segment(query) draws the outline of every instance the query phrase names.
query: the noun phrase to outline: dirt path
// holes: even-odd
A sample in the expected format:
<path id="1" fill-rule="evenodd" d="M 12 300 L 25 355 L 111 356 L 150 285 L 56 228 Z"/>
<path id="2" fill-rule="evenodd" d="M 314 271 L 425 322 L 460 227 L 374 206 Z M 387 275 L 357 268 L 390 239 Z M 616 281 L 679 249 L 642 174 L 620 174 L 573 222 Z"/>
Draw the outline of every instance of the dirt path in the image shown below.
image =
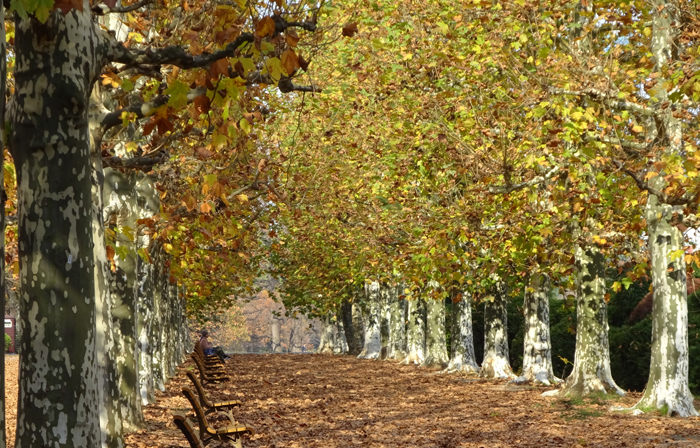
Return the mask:
<path id="1" fill-rule="evenodd" d="M 227 364 L 235 381 L 208 390 L 216 400 L 241 399 L 245 406 L 234 413 L 240 421 L 255 428 L 259 433 L 243 442 L 245 447 L 289 447 L 312 448 L 381 447 L 492 448 L 521 447 L 700 447 L 700 418 L 681 419 L 647 415 L 636 417 L 607 412 L 611 405 L 633 405 L 640 395 L 610 401 L 605 397 L 582 400 L 544 399 L 539 394 L 545 389 L 510 386 L 502 382 L 490 382 L 452 375 L 433 375 L 424 369 L 387 362 L 359 360 L 344 356 L 308 355 L 236 355 Z M 127 447 L 187 447 L 186 442 L 171 422 L 170 409 L 188 410 L 189 406 L 180 393 L 185 369 L 193 369 L 190 362 L 179 369 L 179 375 L 169 382 L 166 392 L 158 394 L 158 403 L 145 408 L 149 429 L 127 437 Z"/>

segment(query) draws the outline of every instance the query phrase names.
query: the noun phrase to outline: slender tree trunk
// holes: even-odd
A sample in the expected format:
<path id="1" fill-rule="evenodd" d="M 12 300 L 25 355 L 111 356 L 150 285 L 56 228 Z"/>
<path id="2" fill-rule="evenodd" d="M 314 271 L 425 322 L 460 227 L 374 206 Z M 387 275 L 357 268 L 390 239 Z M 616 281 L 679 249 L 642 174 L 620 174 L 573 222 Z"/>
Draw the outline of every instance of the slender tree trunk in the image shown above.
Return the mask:
<path id="1" fill-rule="evenodd" d="M 460 372 L 467 373 L 479 373 L 479 368 L 476 361 L 473 338 L 473 328 L 471 306 L 472 297 L 468 293 L 464 292 L 460 301 L 453 303 L 452 322 L 452 355 L 445 372 L 452 373 Z"/>
<path id="2" fill-rule="evenodd" d="M 380 355 L 381 344 L 380 335 L 380 326 L 381 322 L 380 309 L 380 296 L 379 291 L 380 287 L 378 282 L 374 281 L 365 285 L 366 295 L 368 299 L 367 313 L 365 315 L 365 336 L 363 349 L 358 358 L 371 359 L 377 359 Z"/>
<path id="3" fill-rule="evenodd" d="M 380 283 L 379 308 L 380 340 L 380 352 L 379 359 L 386 359 L 389 353 L 390 347 L 389 348 L 391 334 L 390 317 L 390 300 L 395 288 L 387 283 Z"/>
<path id="4" fill-rule="evenodd" d="M 153 308 L 153 318 L 151 324 L 151 344 L 152 346 L 151 357 L 154 387 L 161 391 L 165 391 L 165 381 L 162 356 L 163 348 L 163 326 L 164 290 L 167 279 L 165 273 L 165 259 L 166 255 L 163 249 L 162 245 L 158 244 L 154 251 Z M 192 346 L 187 348 L 192 351 Z"/>
<path id="5" fill-rule="evenodd" d="M 18 185 L 18 238 L 20 273 L 20 367 L 16 447 L 54 446 L 79 447 L 100 446 L 100 398 L 97 388 L 98 365 L 96 353 L 95 290 L 95 267 L 93 250 L 90 145 L 88 113 L 91 90 L 104 65 L 105 41 L 93 25 L 88 2 L 83 1 L 83 12 L 75 9 L 65 14 L 53 9 L 44 25 L 34 18 L 15 19 L 15 93 L 6 118 L 12 130 L 8 144 L 15 163 Z"/>
<path id="6" fill-rule="evenodd" d="M 551 357 L 551 346 L 549 316 L 549 308 L 550 280 L 546 275 L 536 273 L 530 276 L 529 284 L 524 297 L 524 317 L 525 323 L 523 367 L 521 376 L 515 379 L 516 383 L 532 382 L 539 383 L 549 386 L 560 382 L 553 372 Z"/>
<path id="7" fill-rule="evenodd" d="M 389 324 L 390 328 L 389 335 L 389 348 L 387 358 L 402 361 L 406 356 L 406 305 L 407 301 L 400 298 L 400 294 L 402 287 L 400 284 L 393 287 L 389 302 Z"/>
<path id="8" fill-rule="evenodd" d="M 507 308 L 506 285 L 502 282 L 498 282 L 494 288 L 492 298 L 485 300 L 485 308 L 484 313 L 485 323 L 484 346 L 484 358 L 479 376 L 483 378 L 513 378 L 514 376 L 509 361 L 509 357 L 507 333 Z"/>
<path id="9" fill-rule="evenodd" d="M 153 266 L 137 255 L 136 259 L 137 267 L 137 306 L 136 311 L 138 352 L 139 356 L 138 362 L 139 368 L 139 390 L 143 406 L 147 405 L 155 402 L 155 397 L 153 369 L 153 351 L 152 332 L 154 303 L 153 288 Z"/>
<path id="10" fill-rule="evenodd" d="M 577 319 L 575 360 L 572 372 L 565 381 L 561 390 L 546 392 L 545 396 L 560 395 L 584 396 L 596 392 L 624 394 L 624 391 L 617 386 L 611 375 L 608 336 L 608 327 L 605 294 L 605 257 L 596 246 L 579 247 L 576 248 L 577 285 Z"/>
<path id="11" fill-rule="evenodd" d="M 271 349 L 272 353 L 281 353 L 280 333 L 280 329 L 279 320 L 276 316 L 272 315 L 271 322 L 271 337 L 272 345 Z"/>
<path id="12" fill-rule="evenodd" d="M 342 319 L 337 319 L 335 324 L 336 344 L 334 352 L 336 354 L 346 354 L 348 350 L 347 342 L 345 334 L 344 327 Z"/>
<path id="13" fill-rule="evenodd" d="M 425 301 L 417 299 L 407 302 L 407 320 L 408 320 L 406 333 L 407 345 L 407 353 L 406 357 L 401 364 L 422 364 L 425 358 Z"/>
<path id="14" fill-rule="evenodd" d="M 446 367 L 449 361 L 449 357 L 447 349 L 447 345 L 445 321 L 445 307 L 443 298 L 437 300 L 428 298 L 427 303 L 426 340 L 425 358 L 422 364 L 423 367 L 438 367 L 442 368 Z"/>
<path id="15" fill-rule="evenodd" d="M 361 353 L 364 339 L 363 334 L 363 325 L 361 312 L 359 307 L 355 302 L 351 302 L 347 299 L 342 302 L 340 310 L 343 322 L 346 339 L 348 346 L 348 355 L 356 356 Z"/>

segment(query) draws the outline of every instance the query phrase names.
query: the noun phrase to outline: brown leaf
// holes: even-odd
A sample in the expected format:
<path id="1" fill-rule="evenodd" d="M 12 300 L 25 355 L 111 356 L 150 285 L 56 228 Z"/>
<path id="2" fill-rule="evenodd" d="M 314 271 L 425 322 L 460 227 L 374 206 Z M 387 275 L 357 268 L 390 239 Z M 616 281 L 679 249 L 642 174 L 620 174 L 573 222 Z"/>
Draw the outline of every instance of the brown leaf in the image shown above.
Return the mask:
<path id="1" fill-rule="evenodd" d="M 177 281 L 177 280 L 174 276 L 170 275 L 169 277 L 169 281 L 171 284 L 175 284 Z"/>
<path id="2" fill-rule="evenodd" d="M 190 211 L 194 210 L 197 204 L 197 202 L 195 198 L 191 195 L 187 195 L 182 198 L 182 204 L 186 207 L 188 211 Z"/>
<path id="3" fill-rule="evenodd" d="M 214 153 L 208 149 L 204 147 L 200 147 L 196 148 L 197 155 L 198 155 L 200 159 L 205 160 L 212 157 Z"/>
<path id="4" fill-rule="evenodd" d="M 356 22 L 355 22 L 348 24 L 342 28 L 342 35 L 346 37 L 353 37 L 358 31 L 358 26 Z"/>
<path id="5" fill-rule="evenodd" d="M 300 55 L 298 57 L 298 63 L 301 69 L 306 72 L 308 71 L 308 68 L 310 61 L 307 62 L 303 57 L 304 56 Z"/>
<path id="6" fill-rule="evenodd" d="M 255 35 L 261 38 L 273 34 L 275 30 L 275 24 L 273 19 L 269 16 L 264 18 L 257 22 L 256 26 Z"/>
<path id="7" fill-rule="evenodd" d="M 229 70 L 229 61 L 225 58 L 223 58 L 218 60 L 211 64 L 209 72 L 212 77 L 216 79 L 221 75 L 228 78 Z"/>
<path id="8" fill-rule="evenodd" d="M 64 16 L 73 9 L 79 11 L 83 11 L 83 4 L 82 0 L 56 0 L 54 3 L 54 9 L 60 9 Z"/>
<path id="9" fill-rule="evenodd" d="M 285 33 L 285 40 L 287 44 L 291 47 L 296 47 L 300 39 L 295 30 L 291 29 L 287 29 Z"/>
<path id="10" fill-rule="evenodd" d="M 281 58 L 281 63 L 283 68 L 287 74 L 287 75 L 291 76 L 300 66 L 298 57 L 295 52 L 291 49 L 287 49 L 282 53 Z"/>
<path id="11" fill-rule="evenodd" d="M 106 248 L 106 255 L 109 261 L 110 260 L 114 260 L 115 254 L 115 250 L 113 246 L 109 245 L 107 245 Z"/>
<path id="12" fill-rule="evenodd" d="M 201 114 L 206 114 L 210 109 L 210 99 L 205 94 L 195 97 L 194 101 L 195 110 Z"/>
<path id="13" fill-rule="evenodd" d="M 156 117 L 152 117 L 144 126 L 143 130 L 143 134 L 144 136 L 148 136 L 153 130 L 157 124 L 157 120 Z"/>

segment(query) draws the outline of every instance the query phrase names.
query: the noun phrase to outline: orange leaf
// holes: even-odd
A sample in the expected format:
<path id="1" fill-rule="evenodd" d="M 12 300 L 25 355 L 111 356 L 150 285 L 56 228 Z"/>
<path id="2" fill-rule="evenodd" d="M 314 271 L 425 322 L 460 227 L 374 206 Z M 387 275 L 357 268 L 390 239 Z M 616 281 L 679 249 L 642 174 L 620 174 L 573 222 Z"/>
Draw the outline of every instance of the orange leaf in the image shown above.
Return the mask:
<path id="1" fill-rule="evenodd" d="M 209 98 L 205 95 L 202 95 L 195 97 L 194 102 L 195 110 L 201 114 L 206 114 L 210 109 L 210 102 Z"/>
<path id="2" fill-rule="evenodd" d="M 200 206 L 200 211 L 203 213 L 207 214 L 211 212 L 212 211 L 212 207 L 207 203 L 202 203 Z"/>
<path id="3" fill-rule="evenodd" d="M 256 36 L 261 37 L 261 38 L 274 33 L 275 29 L 275 25 L 274 20 L 270 17 L 266 17 L 256 23 L 256 30 L 255 32 Z"/>
<path id="4" fill-rule="evenodd" d="M 108 260 L 114 260 L 115 254 L 115 249 L 111 245 L 107 245 L 106 248 L 106 255 Z"/>
<path id="5" fill-rule="evenodd" d="M 283 68 L 287 74 L 287 75 L 291 76 L 296 69 L 300 67 L 298 56 L 296 54 L 292 49 L 287 49 L 282 53 L 281 58 L 281 63 Z"/>

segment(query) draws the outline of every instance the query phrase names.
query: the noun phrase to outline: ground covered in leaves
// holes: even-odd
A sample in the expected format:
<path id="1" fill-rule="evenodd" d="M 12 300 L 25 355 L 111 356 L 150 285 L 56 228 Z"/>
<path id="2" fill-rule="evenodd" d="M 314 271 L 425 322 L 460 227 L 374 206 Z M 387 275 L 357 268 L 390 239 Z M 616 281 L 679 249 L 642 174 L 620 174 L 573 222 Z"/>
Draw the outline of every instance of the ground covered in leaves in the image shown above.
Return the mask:
<path id="1" fill-rule="evenodd" d="M 354 446 L 371 447 L 489 447 L 700 447 L 700 418 L 669 418 L 654 414 L 634 416 L 608 411 L 611 406 L 632 406 L 640 396 L 636 392 L 623 399 L 601 396 L 581 400 L 544 398 L 540 396 L 544 389 L 454 375 L 443 375 L 413 366 L 402 366 L 393 362 L 358 360 L 351 356 L 308 355 L 236 355 L 226 364 L 234 381 L 206 388 L 215 401 L 235 399 L 243 401 L 245 406 L 233 412 L 238 421 L 254 428 L 257 433 L 244 439 L 243 447 L 295 447 L 342 448 Z M 149 429 L 127 436 L 127 446 L 168 448 L 189 446 L 172 422 L 170 410 L 189 410 L 189 405 L 180 392 L 183 386 L 190 386 L 184 375 L 188 369 L 195 370 L 191 361 L 178 368 L 178 375 L 169 382 L 166 391 L 157 393 L 158 402 L 144 409 Z M 8 433 L 14 433 L 14 412 L 8 412 Z M 8 384 L 8 394 L 18 389 Z M 8 396 L 8 407 L 12 406 L 13 398 Z M 15 377 L 8 373 L 8 382 Z"/>

